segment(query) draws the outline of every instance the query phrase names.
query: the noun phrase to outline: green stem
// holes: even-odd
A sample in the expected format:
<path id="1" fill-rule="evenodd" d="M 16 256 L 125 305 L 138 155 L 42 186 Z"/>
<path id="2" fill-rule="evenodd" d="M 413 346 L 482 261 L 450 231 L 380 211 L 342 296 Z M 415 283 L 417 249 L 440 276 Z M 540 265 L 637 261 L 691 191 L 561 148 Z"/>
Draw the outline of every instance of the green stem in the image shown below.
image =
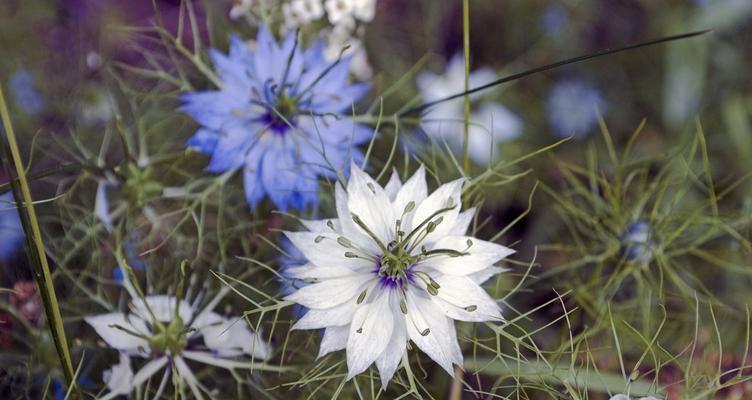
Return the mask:
<path id="1" fill-rule="evenodd" d="M 464 59 L 465 74 L 464 79 L 464 90 L 466 93 L 470 89 L 469 85 L 470 63 L 470 28 L 469 5 L 469 0 L 463 0 L 462 8 L 463 20 L 463 37 Z M 470 173 L 469 143 L 470 109 L 470 98 L 467 93 L 464 97 L 464 114 L 463 137 L 463 166 L 465 174 Z"/>
<path id="2" fill-rule="evenodd" d="M 6 157 L 3 157 L 3 163 L 8 173 L 27 242 L 31 264 L 35 266 L 34 276 L 39 288 L 49 326 L 67 383 L 69 388 L 75 385 L 73 365 L 68 346 L 63 323 L 44 247 L 40 230 L 22 160 L 3 93 L 2 87 L 0 87 L 0 113 L 5 131 L 4 140 L 5 138 L 4 148 Z M 12 178 L 10 160 L 13 161 L 18 182 Z"/>

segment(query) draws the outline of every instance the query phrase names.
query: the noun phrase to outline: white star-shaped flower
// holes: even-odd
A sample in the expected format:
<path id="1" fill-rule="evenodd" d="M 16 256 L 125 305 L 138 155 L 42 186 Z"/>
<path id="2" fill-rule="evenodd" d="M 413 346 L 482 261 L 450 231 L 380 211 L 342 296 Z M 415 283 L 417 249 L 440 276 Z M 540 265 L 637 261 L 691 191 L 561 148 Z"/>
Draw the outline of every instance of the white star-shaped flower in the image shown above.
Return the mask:
<path id="1" fill-rule="evenodd" d="M 311 282 L 285 298 L 309 309 L 305 316 L 296 322 L 292 329 L 325 329 L 318 357 L 346 348 L 348 379 L 364 371 L 375 361 L 384 388 L 395 372 L 410 340 L 453 376 L 453 365 L 462 365 L 463 357 L 457 341 L 454 321 L 502 321 L 500 307 L 479 285 L 504 269 L 493 265 L 514 251 L 497 244 L 465 236 L 476 210 L 470 209 L 460 213 L 463 179 L 444 184 L 428 196 L 423 166 L 403 185 L 395 172 L 384 188 L 353 164 L 347 191 L 337 185 L 336 192 L 337 219 L 304 222 L 309 232 L 284 232 L 290 240 L 303 254 L 309 263 L 288 272 L 295 278 Z"/>
<path id="2" fill-rule="evenodd" d="M 262 364 L 252 362 L 267 360 L 271 353 L 270 346 L 250 330 L 247 323 L 241 318 L 226 318 L 214 312 L 214 308 L 228 291 L 225 287 L 209 304 L 200 311 L 186 301 L 172 296 L 158 295 L 145 296 L 143 300 L 138 297 L 133 287 L 126 277 L 123 282 L 132 298 L 131 313 L 111 313 L 86 317 L 85 321 L 92 326 L 107 345 L 120 351 L 120 363 L 105 372 L 103 377 L 110 391 L 103 399 L 110 399 L 120 395 L 127 395 L 155 374 L 162 370 L 167 374 L 174 370 L 180 383 L 187 384 L 194 396 L 200 399 L 206 391 L 186 363 L 185 359 L 226 369 L 264 369 Z M 137 373 L 132 373 L 130 355 L 149 359 Z M 203 346 L 199 346 L 194 339 L 203 338 Z M 243 360 L 229 359 L 239 356 L 251 357 Z"/>

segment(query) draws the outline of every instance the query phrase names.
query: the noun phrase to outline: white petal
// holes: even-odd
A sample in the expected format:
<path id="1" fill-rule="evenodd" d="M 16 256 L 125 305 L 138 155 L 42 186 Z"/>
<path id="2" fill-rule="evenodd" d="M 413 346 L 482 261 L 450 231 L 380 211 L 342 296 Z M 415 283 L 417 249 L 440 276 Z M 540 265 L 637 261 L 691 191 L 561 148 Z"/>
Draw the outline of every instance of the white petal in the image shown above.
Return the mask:
<path id="1" fill-rule="evenodd" d="M 187 382 L 195 398 L 200 400 L 204 398 L 203 397 L 198 380 L 185 362 L 181 357 L 174 357 L 173 361 L 178 373 L 181 380 Z"/>
<path id="2" fill-rule="evenodd" d="M 110 186 L 105 180 L 101 180 L 98 185 L 97 188 L 95 200 L 95 214 L 101 221 L 107 230 L 108 232 L 112 232 L 113 228 L 112 218 L 109 209 L 109 204 L 107 194 L 107 186 Z"/>
<path id="3" fill-rule="evenodd" d="M 504 272 L 509 271 L 509 269 L 493 266 L 476 272 L 472 273 L 466 276 L 474 282 L 479 285 L 481 285 L 494 276 L 500 273 Z"/>
<path id="4" fill-rule="evenodd" d="M 258 359 L 264 360 L 268 358 L 270 354 L 270 350 L 267 344 L 262 342 L 257 334 L 251 330 L 246 320 L 240 317 L 231 319 L 226 318 L 216 315 L 220 318 L 212 324 L 206 326 L 201 329 L 201 334 L 204 340 L 206 347 L 219 357 L 232 357 L 244 354 L 250 355 Z"/>
<path id="5" fill-rule="evenodd" d="M 385 390 L 389 382 L 398 368 L 402 357 L 406 350 L 407 334 L 405 323 L 406 323 L 404 315 L 400 313 L 394 313 L 394 329 L 389 343 L 383 353 L 376 359 L 376 363 L 380 376 L 382 389 Z"/>
<path id="6" fill-rule="evenodd" d="M 348 194 L 342 186 L 337 184 L 335 188 L 335 197 L 338 220 L 340 223 L 342 236 L 346 237 L 352 241 L 358 244 L 365 249 L 376 253 L 379 249 L 378 247 L 369 236 L 362 232 L 360 228 L 356 226 L 352 219 L 352 216 L 348 207 L 349 198 Z"/>
<path id="7" fill-rule="evenodd" d="M 168 362 L 168 357 L 164 356 L 150 361 L 143 367 L 137 372 L 133 379 L 133 386 L 139 386 L 164 367 Z"/>
<path id="8" fill-rule="evenodd" d="M 334 351 L 338 351 L 346 348 L 347 342 L 349 336 L 350 326 L 345 324 L 344 326 L 331 326 L 326 328 L 321 342 L 319 352 L 317 356 L 317 359 L 322 357 L 327 354 Z"/>
<path id="9" fill-rule="evenodd" d="M 190 327 L 202 332 L 204 328 L 217 324 L 222 323 L 225 319 L 225 318 L 207 308 L 203 311 L 196 317 Z"/>
<path id="10" fill-rule="evenodd" d="M 394 303 L 392 290 L 383 293 L 371 302 L 359 308 L 356 312 L 351 325 L 347 345 L 347 350 L 348 380 L 364 371 L 385 351 L 398 351 L 398 349 L 386 349 L 392 336 L 394 321 L 393 313 L 395 309 L 399 312 L 399 308 Z"/>
<path id="11" fill-rule="evenodd" d="M 411 176 L 398 192 L 393 202 L 394 215 L 401 216 L 408 203 L 413 202 L 416 208 L 427 198 L 427 187 L 425 177 L 425 167 L 421 164 L 417 171 Z M 402 217 L 403 221 L 403 228 L 409 231 L 412 227 L 412 220 L 415 210 Z"/>
<path id="12" fill-rule="evenodd" d="M 455 207 L 434 217 L 430 220 L 435 221 L 442 216 L 442 222 L 438 225 L 434 231 L 426 236 L 424 243 L 429 244 L 447 235 L 455 225 L 461 206 L 461 196 L 464 179 L 459 179 L 443 185 L 442 185 L 418 205 L 413 216 L 412 225 L 413 229 L 422 223 L 439 210 L 447 208 L 450 203 Z"/>
<path id="13" fill-rule="evenodd" d="M 344 247 L 337 242 L 340 235 L 333 233 L 299 232 L 286 232 L 283 233 L 301 253 L 305 256 L 307 260 L 319 267 L 344 267 L 352 269 L 356 269 L 373 266 L 373 262 L 363 258 L 351 258 L 345 257 L 345 253 L 352 250 Z"/>
<path id="14" fill-rule="evenodd" d="M 354 164 L 351 165 L 351 175 L 347 186 L 348 196 L 348 208 L 351 215 L 357 215 L 368 229 L 385 245 L 393 238 L 394 225 L 396 221 L 391 204 L 390 200 L 383 188 L 374 180 Z M 358 227 L 364 234 L 367 232 Z"/>
<path id="15" fill-rule="evenodd" d="M 349 301 L 355 302 L 355 296 L 359 295 L 365 287 L 366 284 L 375 277 L 370 273 L 366 273 L 343 278 L 339 278 L 329 279 L 322 282 L 306 285 L 290 295 L 286 296 L 285 300 L 293 301 L 311 309 L 324 309 L 333 307 Z"/>
<path id="16" fill-rule="evenodd" d="M 337 278 L 350 276 L 355 272 L 351 269 L 346 267 L 333 265 L 321 266 L 320 267 L 310 263 L 308 263 L 301 266 L 293 267 L 288 267 L 285 271 L 285 276 L 290 278 L 306 280 L 307 279 L 317 279 L 322 280 L 332 278 Z"/>
<path id="17" fill-rule="evenodd" d="M 470 208 L 460 213 L 458 216 L 454 226 L 449 230 L 448 235 L 454 235 L 461 236 L 466 235 L 475 215 L 476 208 Z"/>
<path id="18" fill-rule="evenodd" d="M 301 330 L 326 328 L 332 326 L 336 326 L 349 325 L 356 311 L 359 306 L 355 300 L 346 302 L 334 307 L 325 309 L 309 309 L 304 316 L 295 323 L 292 328 L 294 330 Z"/>
<path id="19" fill-rule="evenodd" d="M 188 359 L 201 363 L 226 369 L 263 369 L 264 364 L 245 361 L 238 361 L 219 357 L 211 353 L 200 351 L 192 351 L 186 350 L 182 352 L 182 356 Z"/>
<path id="20" fill-rule="evenodd" d="M 158 321 L 165 322 L 171 322 L 174 316 L 176 299 L 174 296 L 162 295 L 145 296 L 146 303 L 152 311 L 154 316 Z M 146 320 L 151 320 L 152 316 L 141 298 L 137 298 L 133 300 L 134 313 Z M 192 318 L 194 310 L 185 300 L 181 300 L 178 306 L 178 312 L 184 323 L 188 323 Z"/>
<path id="21" fill-rule="evenodd" d="M 315 220 L 300 220 L 301 224 L 303 224 L 308 230 L 312 232 L 327 233 L 333 233 L 341 231 L 341 227 L 338 218 L 327 218 L 329 219 Z"/>
<path id="22" fill-rule="evenodd" d="M 497 161 L 499 144 L 514 139 L 522 133 L 523 124 L 521 119 L 507 108 L 498 103 L 488 102 L 481 105 L 477 112 L 472 114 L 469 136 L 469 154 L 474 163 L 485 166 Z"/>
<path id="23" fill-rule="evenodd" d="M 622 394 L 617 394 L 613 396 L 608 400 L 630 400 L 629 396 Z"/>
<path id="24" fill-rule="evenodd" d="M 200 331 L 206 347 L 220 357 L 233 357 L 243 354 L 243 347 L 245 342 L 253 340 L 253 334 L 243 325 L 247 325 L 246 321 L 233 321 L 222 319 L 210 325 L 204 326 Z"/>
<path id="25" fill-rule="evenodd" d="M 131 367 L 130 357 L 121 352 L 119 362 L 103 373 L 103 378 L 110 392 L 102 399 L 109 398 L 113 398 L 119 395 L 128 395 L 134 388 L 134 374 Z"/>
<path id="26" fill-rule="evenodd" d="M 453 364 L 462 365 L 462 355 L 456 337 L 455 327 L 451 319 L 447 318 L 439 308 L 429 299 L 425 297 L 420 293 L 416 293 L 412 290 L 408 290 L 406 296 L 408 312 L 406 325 L 409 338 L 425 353 L 442 367 L 454 378 Z M 429 333 L 424 336 L 420 333 L 426 329 L 430 329 Z"/>
<path id="27" fill-rule="evenodd" d="M 390 200 L 394 201 L 398 193 L 402 186 L 402 184 L 397 171 L 395 167 L 393 170 L 389 180 L 386 186 L 384 186 L 384 190 L 387 194 Z"/>
<path id="28" fill-rule="evenodd" d="M 92 326 L 102 339 L 112 348 L 128 352 L 134 354 L 148 352 L 149 348 L 147 341 L 119 329 L 113 326 L 119 326 L 124 328 L 146 336 L 151 336 L 151 333 L 143 320 L 136 316 L 131 315 L 128 319 L 124 313 L 111 313 L 86 317 L 83 319 L 91 326 Z"/>
<path id="29" fill-rule="evenodd" d="M 485 269 L 516 251 L 495 243 L 489 242 L 466 236 L 447 236 L 438 240 L 430 249 L 449 249 L 468 253 L 470 254 L 455 257 L 445 256 L 440 256 L 428 259 L 420 263 L 421 266 L 428 266 L 437 270 L 443 274 L 458 275 L 465 275 Z M 468 249 L 468 241 L 472 243 Z"/>
<path id="30" fill-rule="evenodd" d="M 468 277 L 462 276 L 442 275 L 444 276 L 433 277 L 440 286 L 438 290 L 438 295 L 434 297 L 434 301 L 443 311 L 447 317 L 457 320 L 478 322 L 492 320 L 502 320 L 501 311 L 496 302 L 479 286 Z M 466 311 L 464 308 L 471 305 L 478 308 L 473 311 Z"/>

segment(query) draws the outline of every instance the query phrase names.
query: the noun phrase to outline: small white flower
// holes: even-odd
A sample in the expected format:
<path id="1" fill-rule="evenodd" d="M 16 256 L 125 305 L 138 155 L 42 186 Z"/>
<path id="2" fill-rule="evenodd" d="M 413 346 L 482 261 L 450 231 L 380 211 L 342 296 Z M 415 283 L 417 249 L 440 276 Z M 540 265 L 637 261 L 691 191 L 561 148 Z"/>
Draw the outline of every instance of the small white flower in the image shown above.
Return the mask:
<path id="1" fill-rule="evenodd" d="M 335 25 L 344 19 L 352 15 L 356 3 L 352 0 L 326 0 L 324 4 L 329 20 L 331 24 Z"/>
<path id="2" fill-rule="evenodd" d="M 320 0 L 294 0 L 285 4 L 282 7 L 285 18 L 285 24 L 289 30 L 297 27 L 314 21 L 322 17 L 324 13 L 324 10 Z"/>
<path id="3" fill-rule="evenodd" d="M 613 396 L 608 400 L 630 400 L 630 397 L 624 394 L 617 394 Z M 657 398 L 652 396 L 648 396 L 646 397 L 642 397 L 637 400 L 661 400 Z"/>
<path id="4" fill-rule="evenodd" d="M 353 0 L 353 9 L 352 13 L 355 18 L 364 22 L 370 22 L 374 19 L 375 13 L 376 0 Z"/>
<path id="5" fill-rule="evenodd" d="M 168 375 L 173 366 L 179 382 L 187 385 L 196 398 L 203 398 L 203 387 L 187 365 L 185 359 L 226 369 L 245 368 L 260 368 L 260 364 L 253 364 L 254 360 L 267 360 L 271 352 L 270 346 L 250 330 L 246 322 L 241 318 L 228 319 L 211 311 L 229 290 L 225 288 L 200 312 L 185 300 L 178 301 L 174 296 L 160 295 L 146 296 L 144 300 L 138 298 L 126 274 L 122 282 L 133 299 L 130 313 L 111 313 L 86 317 L 85 320 L 109 346 L 121 352 L 120 363 L 106 372 L 103 377 L 110 391 L 104 398 L 108 399 L 120 395 L 126 395 L 164 368 Z M 129 356 L 143 357 L 150 360 L 134 375 L 131 369 Z M 249 356 L 251 362 L 228 359 L 237 356 Z M 203 338 L 203 346 L 197 346 L 195 339 Z"/>
<path id="6" fill-rule="evenodd" d="M 514 139 L 522 133 L 523 123 L 519 117 L 501 104 L 494 102 L 484 102 L 470 115 L 469 144 L 469 156 L 478 165 L 488 165 L 498 160 L 498 144 Z M 464 114 L 464 100 L 460 98 L 441 103 L 432 108 L 421 125 L 425 132 L 441 146 L 445 141 L 455 152 L 461 152 L 463 144 Z M 444 98 L 464 91 L 464 56 L 456 55 L 450 60 L 443 75 L 437 75 L 426 71 L 418 75 L 417 84 L 423 100 L 428 102 Z M 490 68 L 482 68 L 469 73 L 469 84 L 471 88 L 493 81 L 496 76 Z M 479 94 L 470 95 L 471 101 L 478 100 Z"/>
<path id="7" fill-rule="evenodd" d="M 395 372 L 410 340 L 453 376 L 453 365 L 462 365 L 463 357 L 458 344 L 453 321 L 502 321 L 500 307 L 479 285 L 503 270 L 493 265 L 514 251 L 503 246 L 465 236 L 476 210 L 470 209 L 460 213 L 463 179 L 444 184 L 428 196 L 423 166 L 403 185 L 395 173 L 384 188 L 353 164 L 346 193 L 339 185 L 336 189 L 337 219 L 304 222 L 310 232 L 284 232 L 309 262 L 291 272 L 297 278 L 311 282 L 285 298 L 309 309 L 305 316 L 296 322 L 292 329 L 325 329 L 318 357 L 346 348 L 348 379 L 364 371 L 375 361 L 384 388 Z"/>
<path id="8" fill-rule="evenodd" d="M 230 10 L 229 17 L 232 21 L 238 19 L 244 15 L 249 14 L 254 4 L 254 0 L 241 0 L 235 3 Z"/>

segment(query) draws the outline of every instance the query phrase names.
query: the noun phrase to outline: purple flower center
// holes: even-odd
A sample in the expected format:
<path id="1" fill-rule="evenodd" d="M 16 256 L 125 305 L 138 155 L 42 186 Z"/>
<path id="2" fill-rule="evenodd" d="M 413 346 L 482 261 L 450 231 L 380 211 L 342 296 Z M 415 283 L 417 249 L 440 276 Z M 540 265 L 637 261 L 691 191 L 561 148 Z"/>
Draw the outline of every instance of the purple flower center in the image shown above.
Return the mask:
<path id="1" fill-rule="evenodd" d="M 400 274 L 390 274 L 382 269 L 381 263 L 378 263 L 372 272 L 379 278 L 379 286 L 383 289 L 387 288 L 392 289 L 398 288 L 402 289 L 409 283 L 414 283 L 415 277 L 413 271 L 412 273 L 413 266 L 409 267 Z"/>
<path id="2" fill-rule="evenodd" d="M 276 134 L 280 135 L 284 135 L 290 128 L 295 126 L 295 121 L 294 117 L 284 117 L 288 119 L 281 118 L 281 117 L 272 111 L 264 115 L 261 120 L 270 130 Z"/>

